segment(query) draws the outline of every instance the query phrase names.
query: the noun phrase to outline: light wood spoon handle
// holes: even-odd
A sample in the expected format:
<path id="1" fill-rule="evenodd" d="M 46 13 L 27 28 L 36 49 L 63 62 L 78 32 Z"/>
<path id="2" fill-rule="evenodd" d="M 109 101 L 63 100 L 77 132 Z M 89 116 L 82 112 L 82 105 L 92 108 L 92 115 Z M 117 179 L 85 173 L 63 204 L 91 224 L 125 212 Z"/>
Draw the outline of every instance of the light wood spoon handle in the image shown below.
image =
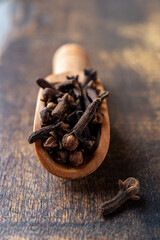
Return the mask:
<path id="1" fill-rule="evenodd" d="M 77 72 L 81 71 L 85 68 L 88 68 L 90 64 L 89 58 L 85 50 L 80 46 L 76 44 L 72 44 L 72 43 L 70 44 L 66 44 L 59 48 L 55 53 L 53 57 L 52 66 L 52 70 L 54 74 L 65 73 L 63 72 L 68 72 L 72 71 L 73 72 Z"/>

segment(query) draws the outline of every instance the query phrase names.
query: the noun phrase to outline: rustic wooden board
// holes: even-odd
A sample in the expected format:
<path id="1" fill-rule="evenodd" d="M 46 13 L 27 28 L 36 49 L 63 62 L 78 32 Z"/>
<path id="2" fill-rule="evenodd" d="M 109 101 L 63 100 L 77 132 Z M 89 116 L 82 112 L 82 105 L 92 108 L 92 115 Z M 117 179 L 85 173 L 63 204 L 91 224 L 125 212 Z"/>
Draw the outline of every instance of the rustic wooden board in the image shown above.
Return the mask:
<path id="1" fill-rule="evenodd" d="M 8 19 L 13 23 L 4 42 L 0 46 L 0 97 L 1 101 L 0 108 L 0 129 L 1 133 L 0 144 L 0 239 L 7 239 L 108 239 L 147 239 L 159 239 L 160 233 L 160 206 L 159 187 L 160 165 L 159 161 L 160 155 L 160 60 L 159 55 L 160 43 L 159 39 L 160 31 L 159 25 L 160 19 L 160 4 L 158 0 L 128 1 L 90 1 L 49 0 L 43 1 L 17 1 L 2 1 L 0 5 L 6 3 L 1 19 L 5 19 L 7 10 L 9 14 Z M 108 102 L 111 125 L 111 142 L 109 152 L 102 166 L 95 172 L 89 176 L 78 180 L 65 180 L 55 177 L 47 172 L 40 164 L 34 151 L 34 146 L 27 144 L 27 139 L 32 130 L 35 106 L 38 89 L 35 83 L 35 78 L 45 76 L 51 73 L 51 62 L 53 53 L 58 47 L 67 42 L 76 42 L 85 47 L 91 57 L 92 65 L 97 69 L 106 89 L 113 93 Z M 123 180 L 130 176 L 136 177 L 140 180 L 141 188 L 141 200 L 136 202 L 129 201 L 118 211 L 105 219 L 98 214 L 98 207 L 101 202 L 112 197 L 117 190 L 117 182 L 119 178 Z"/>

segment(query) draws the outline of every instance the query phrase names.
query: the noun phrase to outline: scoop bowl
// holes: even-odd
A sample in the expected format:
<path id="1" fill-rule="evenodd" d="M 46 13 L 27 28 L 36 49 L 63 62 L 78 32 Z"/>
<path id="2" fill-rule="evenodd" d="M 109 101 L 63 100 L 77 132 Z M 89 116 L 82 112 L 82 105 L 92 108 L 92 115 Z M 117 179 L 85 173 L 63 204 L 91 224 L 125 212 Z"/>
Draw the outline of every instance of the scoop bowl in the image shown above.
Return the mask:
<path id="1" fill-rule="evenodd" d="M 108 110 L 107 106 L 107 102 L 108 101 L 104 100 L 101 106 L 101 111 L 104 115 L 103 121 L 101 125 L 101 133 L 98 146 L 95 152 L 90 155 L 85 157 L 85 164 L 77 168 L 65 165 L 60 164 L 53 160 L 45 149 L 43 148 L 41 139 L 35 142 L 35 150 L 39 160 L 44 167 L 52 174 L 59 177 L 67 179 L 72 179 L 81 178 L 90 174 L 96 170 L 102 163 L 108 151 L 110 139 L 110 128 Z M 80 46 L 76 44 L 65 44 L 57 50 L 53 57 L 52 68 L 54 73 L 44 78 L 51 83 L 59 83 L 65 80 L 67 75 L 79 75 L 79 81 L 81 82 L 83 79 L 83 69 L 90 66 L 89 62 L 89 58 L 87 54 L 84 49 Z M 33 131 L 36 131 L 41 128 L 41 124 L 40 113 L 44 106 L 44 102 L 40 100 L 43 98 L 43 89 L 40 89 L 38 94 L 36 107 L 35 114 Z M 100 79 L 98 79 L 96 84 L 98 89 L 100 89 L 101 94 L 104 90 L 102 85 Z"/>

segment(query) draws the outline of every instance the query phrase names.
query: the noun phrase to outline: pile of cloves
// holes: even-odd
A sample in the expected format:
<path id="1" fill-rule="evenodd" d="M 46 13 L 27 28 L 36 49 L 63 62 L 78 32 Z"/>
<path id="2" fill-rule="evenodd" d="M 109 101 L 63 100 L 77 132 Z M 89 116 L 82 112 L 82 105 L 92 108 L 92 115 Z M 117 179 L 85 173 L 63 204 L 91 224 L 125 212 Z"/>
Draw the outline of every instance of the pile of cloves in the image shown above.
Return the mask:
<path id="1" fill-rule="evenodd" d="M 96 88 L 97 76 L 97 72 L 91 68 L 87 69 L 84 69 L 84 78 L 82 84 L 78 80 L 78 76 L 67 76 L 65 82 L 52 84 L 43 79 L 38 79 L 37 83 L 43 90 L 43 99 L 41 99 L 44 103 L 44 108 L 40 111 L 41 123 L 41 129 L 32 133 L 28 140 L 30 144 L 40 139 L 42 140 L 42 144 L 45 150 L 49 153 L 53 160 L 58 162 L 58 163 L 70 165 L 74 167 L 78 167 L 85 163 L 84 156 L 92 153 L 97 147 L 101 128 L 101 124 L 104 116 L 100 109 L 102 101 L 108 96 L 107 90 L 100 94 L 100 90 Z"/>

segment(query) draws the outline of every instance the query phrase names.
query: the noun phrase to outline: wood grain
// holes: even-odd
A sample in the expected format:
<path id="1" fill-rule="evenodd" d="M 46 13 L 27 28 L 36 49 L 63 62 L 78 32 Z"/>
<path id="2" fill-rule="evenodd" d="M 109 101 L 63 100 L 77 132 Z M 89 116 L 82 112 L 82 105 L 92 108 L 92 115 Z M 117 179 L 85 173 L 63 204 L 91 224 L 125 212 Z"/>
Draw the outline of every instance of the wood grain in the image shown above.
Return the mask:
<path id="1" fill-rule="evenodd" d="M 0 110 L 0 204 L 0 239 L 7 239 L 101 239 L 114 240 L 159 239 L 160 233 L 159 198 L 159 183 L 160 129 L 159 125 L 160 115 L 160 67 L 159 51 L 160 45 L 159 40 L 160 4 L 158 0 L 134 1 L 76 1 L 63 0 L 43 1 L 16 1 L 9 5 L 12 11 L 8 11 L 12 25 L 5 41 L 5 46 L 1 47 L 0 78 L 0 97 L 1 101 Z M 36 78 L 45 76 L 52 71 L 51 66 L 52 56 L 57 47 L 68 42 L 76 42 L 86 48 L 91 58 L 92 66 L 97 69 L 104 85 L 112 94 L 108 102 L 111 126 L 111 143 L 107 157 L 99 169 L 89 176 L 78 180 L 65 180 L 55 177 L 47 172 L 38 161 L 33 147 L 27 143 L 28 136 L 32 130 L 35 106 L 38 89 L 35 83 Z M 141 186 L 141 200 L 136 202 L 129 201 L 116 213 L 105 219 L 98 212 L 98 207 L 103 201 L 112 197 L 118 189 L 117 183 L 118 179 L 125 179 L 131 176 L 138 178 Z M 6 20 L 3 14 L 0 18 Z"/>

